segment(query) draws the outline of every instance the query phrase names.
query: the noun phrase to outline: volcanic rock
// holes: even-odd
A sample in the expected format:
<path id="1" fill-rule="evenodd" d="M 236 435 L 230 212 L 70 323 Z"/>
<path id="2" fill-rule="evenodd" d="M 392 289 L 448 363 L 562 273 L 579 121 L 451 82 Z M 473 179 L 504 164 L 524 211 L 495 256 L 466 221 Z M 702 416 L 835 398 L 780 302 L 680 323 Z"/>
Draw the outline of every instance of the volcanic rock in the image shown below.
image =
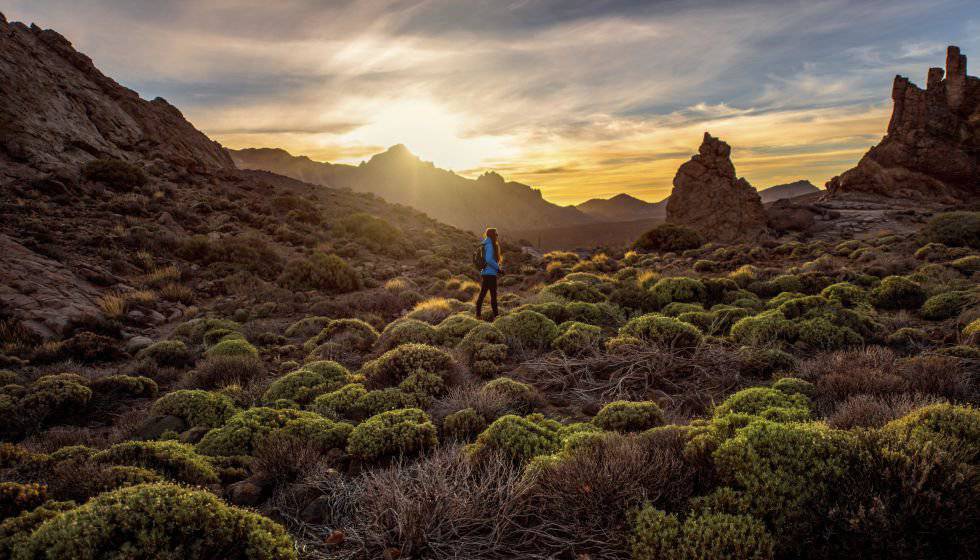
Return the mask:
<path id="1" fill-rule="evenodd" d="M 903 76 L 895 76 L 892 93 L 894 107 L 887 133 L 880 143 L 869 150 L 856 166 L 828 182 L 827 188 L 831 195 L 855 192 L 871 193 L 893 197 L 928 199 L 952 203 L 965 200 L 975 200 L 980 193 L 980 79 L 966 74 L 966 56 L 961 54 L 958 47 L 950 46 L 947 51 L 946 69 L 930 68 L 927 77 L 927 86 L 924 91 Z"/>
<path id="2" fill-rule="evenodd" d="M 706 132 L 698 154 L 679 167 L 673 182 L 674 187 L 667 204 L 667 222 L 685 226 L 697 230 L 709 240 L 725 242 L 738 241 L 753 241 L 765 234 L 767 219 L 759 194 L 745 179 L 736 177 L 735 168 L 730 158 L 731 149 L 729 145 Z"/>

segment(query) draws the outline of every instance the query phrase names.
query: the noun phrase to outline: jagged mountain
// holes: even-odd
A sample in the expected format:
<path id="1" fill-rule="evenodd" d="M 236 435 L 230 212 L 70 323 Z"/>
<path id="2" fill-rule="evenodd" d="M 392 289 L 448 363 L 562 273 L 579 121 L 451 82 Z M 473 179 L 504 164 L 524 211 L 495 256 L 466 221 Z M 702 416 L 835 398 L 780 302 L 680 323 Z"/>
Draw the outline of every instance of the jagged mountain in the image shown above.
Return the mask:
<path id="1" fill-rule="evenodd" d="M 807 180 L 803 179 L 789 183 L 777 185 L 759 191 L 760 197 L 763 203 L 767 203 L 782 199 L 795 197 L 815 193 L 820 191 L 820 189 Z"/>
<path id="2" fill-rule="evenodd" d="M 423 161 L 400 143 L 358 165 L 334 164 L 314 161 L 302 156 L 294 156 L 283 150 L 266 148 L 228 151 L 239 168 L 265 170 L 306 181 L 334 187 L 373 193 L 389 201 L 404 204 L 422 211 L 437 219 L 467 230 L 481 231 L 489 225 L 504 230 L 518 230 L 539 227 L 558 227 L 594 222 L 593 218 L 574 207 L 563 207 L 544 200 L 539 191 L 521 183 L 506 180 L 496 172 L 487 172 L 475 180 L 466 178 Z"/>
<path id="3" fill-rule="evenodd" d="M 193 171 L 202 171 L 234 167 L 231 159 L 221 146 L 193 127 L 176 108 L 160 98 L 149 101 L 141 99 L 137 93 L 120 85 L 100 72 L 89 57 L 74 50 L 70 42 L 57 32 L 17 22 L 8 23 L 0 14 L 0 161 L 7 172 L 16 167 L 46 172 L 57 172 L 95 158 L 113 157 L 130 161 L 140 160 L 150 165 L 161 163 Z"/>
<path id="4" fill-rule="evenodd" d="M 649 219 L 664 218 L 666 214 L 666 200 L 654 203 L 644 201 L 624 193 L 605 199 L 597 198 L 588 200 L 575 206 L 579 210 L 599 221 L 609 222 L 630 221 Z"/>

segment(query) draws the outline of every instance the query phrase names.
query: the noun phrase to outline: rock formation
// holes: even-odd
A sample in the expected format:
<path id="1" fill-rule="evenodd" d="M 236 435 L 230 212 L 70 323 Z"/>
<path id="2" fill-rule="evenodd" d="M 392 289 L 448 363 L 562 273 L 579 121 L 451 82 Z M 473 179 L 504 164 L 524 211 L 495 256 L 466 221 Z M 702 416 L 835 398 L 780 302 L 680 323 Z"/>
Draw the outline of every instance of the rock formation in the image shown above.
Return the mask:
<path id="1" fill-rule="evenodd" d="M 175 107 L 160 98 L 149 101 L 141 99 L 137 93 L 120 85 L 100 72 L 89 57 L 74 50 L 70 42 L 57 32 L 15 22 L 9 22 L 0 14 L 0 161 L 0 180 L 25 169 L 50 173 L 70 168 L 76 171 L 80 164 L 96 158 L 111 157 L 132 161 L 159 162 L 167 167 L 193 171 L 201 171 L 234 167 L 231 159 L 221 146 L 194 128 Z"/>
<path id="2" fill-rule="evenodd" d="M 926 198 L 950 202 L 975 199 L 980 193 L 980 79 L 967 75 L 966 56 L 961 54 L 958 47 L 950 46 L 947 51 L 946 69 L 929 68 L 926 90 L 922 90 L 903 76 L 896 76 L 892 92 L 894 107 L 886 136 L 861 159 L 857 166 L 828 182 L 827 187 L 832 196 L 850 192 L 862 192 L 897 197 Z"/>
<path id="3" fill-rule="evenodd" d="M 744 178 L 737 178 L 730 156 L 731 149 L 729 145 L 706 132 L 698 154 L 679 167 L 673 182 L 674 187 L 667 204 L 667 222 L 689 227 L 697 230 L 708 239 L 723 242 L 756 240 L 765 233 L 767 220 L 759 194 Z"/>

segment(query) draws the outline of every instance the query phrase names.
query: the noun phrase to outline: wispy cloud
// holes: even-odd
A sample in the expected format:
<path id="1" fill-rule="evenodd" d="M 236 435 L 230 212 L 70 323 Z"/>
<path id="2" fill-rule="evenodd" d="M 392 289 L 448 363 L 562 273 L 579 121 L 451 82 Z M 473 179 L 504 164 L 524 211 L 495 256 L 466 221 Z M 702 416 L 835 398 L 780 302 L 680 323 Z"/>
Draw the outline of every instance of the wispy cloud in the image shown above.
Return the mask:
<path id="1" fill-rule="evenodd" d="M 675 168 L 692 154 L 706 128 L 732 143 L 738 171 L 759 187 L 804 177 L 820 184 L 852 164 L 882 135 L 890 106 L 890 83 L 897 72 L 922 80 L 927 66 L 942 65 L 942 47 L 956 42 L 968 53 L 980 51 L 974 0 L 824 0 L 802 3 L 772 1 L 524 0 L 516 1 L 438 0 L 280 1 L 238 0 L 146 2 L 87 1 L 83 11 L 70 0 L 13 0 L 5 15 L 60 30 L 106 72 L 147 97 L 161 95 L 177 105 L 197 126 L 230 147 L 276 146 L 317 159 L 356 162 L 389 145 L 401 142 L 427 160 L 474 175 L 491 167 L 542 189 L 546 196 L 563 204 L 624 191 L 651 200 L 668 195 Z"/>

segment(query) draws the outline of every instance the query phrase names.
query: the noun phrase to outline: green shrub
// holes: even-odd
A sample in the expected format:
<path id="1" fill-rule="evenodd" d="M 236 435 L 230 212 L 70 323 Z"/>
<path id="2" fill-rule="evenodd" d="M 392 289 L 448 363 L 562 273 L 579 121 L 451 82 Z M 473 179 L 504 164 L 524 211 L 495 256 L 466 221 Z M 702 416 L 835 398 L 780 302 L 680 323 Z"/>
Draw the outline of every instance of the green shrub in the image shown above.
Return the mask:
<path id="1" fill-rule="evenodd" d="M 846 307 L 856 307 L 868 302 L 868 294 L 864 289 L 849 282 L 842 282 L 828 286 L 821 291 L 820 295 L 827 299 L 836 301 Z"/>
<path id="2" fill-rule="evenodd" d="M 218 483 L 218 474 L 206 459 L 194 451 L 193 447 L 173 441 L 130 441 L 116 444 L 94 455 L 92 459 L 97 462 L 118 465 L 143 467 L 160 473 L 176 481 L 199 485 Z"/>
<path id="3" fill-rule="evenodd" d="M 244 339 L 224 339 L 208 349 L 205 355 L 209 358 L 220 357 L 244 356 L 247 357 L 258 357 L 258 350 L 252 345 Z"/>
<path id="4" fill-rule="evenodd" d="M 315 336 L 304 343 L 304 350 L 310 352 L 320 345 L 330 342 L 341 344 L 345 349 L 361 351 L 368 350 L 375 344 L 379 337 L 379 333 L 370 325 L 362 320 L 346 318 L 334 320 L 329 323 Z"/>
<path id="5" fill-rule="evenodd" d="M 231 560 L 285 559 L 293 560 L 297 557 L 290 537 L 280 525 L 260 515 L 226 505 L 210 492 L 183 488 L 172 484 L 159 483 L 134 486 L 103 494 L 76 508 L 62 513 L 44 522 L 31 534 L 17 554 L 17 558 L 117 558 L 132 557 L 206 559 L 219 557 Z"/>
<path id="6" fill-rule="evenodd" d="M 306 446 L 312 446 L 323 454 L 333 449 L 344 449 L 353 428 L 351 424 L 333 421 L 314 414 L 304 414 L 298 417 L 288 421 L 279 429 L 274 431 L 275 436 L 290 438 Z"/>
<path id="7" fill-rule="evenodd" d="M 366 420 L 355 428 L 350 436 L 347 451 L 353 456 L 366 461 L 373 461 L 386 456 L 401 454 L 412 454 L 437 445 L 436 429 L 427 415 L 419 409 L 410 408 L 383 412 Z"/>
<path id="8" fill-rule="evenodd" d="M 818 317 L 816 318 L 799 321 L 797 327 L 797 333 L 798 341 L 809 348 L 823 350 L 834 350 L 863 344 L 863 338 L 849 327 L 836 325 L 825 318 Z"/>
<path id="9" fill-rule="evenodd" d="M 345 261 L 337 255 L 320 253 L 318 252 L 305 259 L 296 259 L 288 262 L 279 277 L 278 282 L 287 289 L 300 290 L 318 290 L 331 293 L 345 293 L 360 289 L 361 285 L 360 275 Z"/>
<path id="10" fill-rule="evenodd" d="M 690 302 L 705 302 L 707 298 L 707 292 L 703 283 L 699 280 L 686 277 L 670 277 L 661 279 L 650 289 L 661 308 L 673 302 L 692 303 Z"/>
<path id="11" fill-rule="evenodd" d="M 185 344 L 178 340 L 167 340 L 157 342 L 141 350 L 137 355 L 138 358 L 151 360 L 159 365 L 177 367 L 185 365 L 191 361 L 191 356 L 189 351 Z"/>
<path id="12" fill-rule="evenodd" d="M 750 423 L 721 444 L 713 454 L 716 468 L 723 483 L 728 483 L 743 492 L 749 503 L 749 513 L 767 521 L 777 534 L 784 530 L 806 532 L 809 524 L 821 522 L 821 514 L 838 495 L 841 480 L 854 458 L 855 449 L 853 436 L 847 432 L 832 430 L 818 424 L 785 423 L 760 420 Z M 792 534 L 780 536 L 792 541 Z"/>
<path id="13" fill-rule="evenodd" d="M 812 383 L 798 378 L 790 377 L 783 377 L 773 383 L 772 388 L 788 395 L 801 395 L 812 399 L 816 393 L 816 388 Z"/>
<path id="14" fill-rule="evenodd" d="M 471 451 L 477 457 L 488 452 L 499 452 L 519 464 L 524 464 L 536 456 L 553 454 L 560 449 L 562 441 L 562 425 L 539 414 L 533 414 L 525 417 L 509 414 L 496 419 L 487 429 L 480 433 Z"/>
<path id="15" fill-rule="evenodd" d="M 351 419 L 356 418 L 356 403 L 369 392 L 362 384 L 352 383 L 331 392 L 326 393 L 316 397 L 311 406 L 311 410 L 325 417 L 337 420 L 346 418 Z"/>
<path id="16" fill-rule="evenodd" d="M 955 454 L 960 461 L 974 466 L 980 458 L 980 411 L 972 407 L 941 403 L 920 408 L 901 418 L 891 421 L 882 428 L 883 433 L 903 441 L 916 443 L 920 446 L 931 445 Z"/>
<path id="17" fill-rule="evenodd" d="M 371 248 L 376 250 L 397 254 L 404 245 L 403 241 L 405 237 L 399 229 L 388 222 L 375 216 L 362 212 L 343 217 L 338 224 L 338 230 L 343 233 L 355 238 Z M 392 251 L 383 251 L 390 248 Z"/>
<path id="18" fill-rule="evenodd" d="M 969 340 L 976 342 L 980 342 L 980 318 L 979 318 L 972 321 L 972 322 L 965 326 L 962 332 L 964 336 Z"/>
<path id="19" fill-rule="evenodd" d="M 156 382 L 145 376 L 109 375 L 94 380 L 89 383 L 89 387 L 96 394 L 118 398 L 152 398 L 157 395 L 158 389 Z"/>
<path id="20" fill-rule="evenodd" d="M 931 297 L 924 302 L 920 310 L 920 314 L 923 318 L 931 320 L 944 320 L 957 316 L 962 309 L 973 302 L 975 298 L 970 292 L 962 291 L 951 291 L 938 294 Z"/>
<path id="21" fill-rule="evenodd" d="M 106 158 L 90 161 L 83 166 L 81 172 L 83 177 L 87 180 L 102 183 L 116 190 L 129 191 L 146 184 L 148 179 L 142 168 L 138 166 L 119 159 Z"/>
<path id="22" fill-rule="evenodd" d="M 265 392 L 262 398 L 264 402 L 271 403 L 282 399 L 291 401 L 301 404 L 307 404 L 321 394 L 338 389 L 346 384 L 350 373 L 344 366 L 332 361 L 317 361 L 306 364 L 300 369 L 290 373 L 274 381 Z"/>
<path id="23" fill-rule="evenodd" d="M 944 244 L 948 246 L 957 247 L 965 246 L 980 250 L 980 212 L 957 211 L 935 215 L 921 230 L 921 235 L 925 241 Z"/>
<path id="24" fill-rule="evenodd" d="M 950 266 L 958 270 L 962 273 L 969 276 L 980 271 L 980 255 L 970 255 L 955 260 L 949 263 Z"/>
<path id="25" fill-rule="evenodd" d="M 435 328 L 428 323 L 414 319 L 403 319 L 391 322 L 381 333 L 380 341 L 385 349 L 396 347 L 402 344 L 411 343 L 434 345 L 439 342 L 439 337 Z"/>
<path id="26" fill-rule="evenodd" d="M 692 325 L 673 318 L 661 316 L 657 314 L 647 314 L 630 320 L 624 326 L 619 329 L 619 336 L 629 336 L 648 341 L 660 343 L 682 348 L 694 347 L 701 343 L 703 337 L 700 331 Z"/>
<path id="27" fill-rule="evenodd" d="M 768 560 L 773 558 L 775 541 L 763 522 L 751 516 L 720 513 L 709 513 L 688 517 L 682 524 L 676 516 L 646 505 L 636 515 L 630 540 L 633 560 Z"/>
<path id="28" fill-rule="evenodd" d="M 442 320 L 435 328 L 439 343 L 448 346 L 457 346 L 462 340 L 472 329 L 481 324 L 481 322 L 471 315 L 463 313 L 456 313 Z"/>
<path id="29" fill-rule="evenodd" d="M 550 294 L 562 298 L 569 301 L 576 301 L 594 303 L 602 301 L 606 299 L 603 293 L 593 286 L 582 282 L 565 280 L 545 287 L 541 293 Z"/>
<path id="30" fill-rule="evenodd" d="M 871 301 L 877 307 L 883 309 L 917 309 L 926 301 L 926 292 L 921 286 L 905 277 L 899 276 L 887 276 L 871 293 Z"/>
<path id="31" fill-rule="evenodd" d="M 558 329 L 554 321 L 535 311 L 524 310 L 505 315 L 498 318 L 493 322 L 493 326 L 503 335 L 509 346 L 522 350 L 546 349 L 558 335 Z"/>
<path id="32" fill-rule="evenodd" d="M 740 319 L 733 325 L 730 332 L 733 339 L 742 344 L 759 346 L 778 341 L 792 341 L 797 335 L 797 326 L 786 318 L 777 308 L 756 315 Z"/>
<path id="33" fill-rule="evenodd" d="M 196 390 L 178 390 L 164 395 L 155 402 L 150 409 L 150 414 L 156 416 L 163 416 L 168 415 L 178 417 L 185 421 L 188 426 L 213 428 L 223 425 L 236 411 L 233 401 L 227 396 L 219 393 L 194 389 Z"/>
<path id="34" fill-rule="evenodd" d="M 210 318 L 199 318 L 185 322 L 178 326 L 174 333 L 176 336 L 188 339 L 193 344 L 199 344 L 203 342 L 205 335 L 209 332 L 219 330 L 226 330 L 230 332 L 237 332 L 241 327 L 237 322 L 229 320 Z"/>
<path id="35" fill-rule="evenodd" d="M 516 409 L 527 409 L 531 407 L 535 400 L 535 395 L 534 391 L 530 386 L 526 384 L 507 377 L 502 377 L 491 380 L 480 388 L 480 392 L 485 395 L 496 394 L 502 396 L 509 407 Z"/>
<path id="36" fill-rule="evenodd" d="M 13 550 L 22 550 L 33 531 L 44 522 L 57 516 L 64 512 L 72 509 L 76 506 L 74 502 L 68 501 L 49 501 L 29 511 L 22 512 L 18 515 L 5 519 L 0 518 L 0 558 L 12 558 Z"/>
<path id="37" fill-rule="evenodd" d="M 416 407 L 418 403 L 414 395 L 408 394 L 397 388 L 391 387 L 386 389 L 369 391 L 357 399 L 353 407 L 353 412 L 357 417 L 362 418 L 373 416 L 386 411 Z"/>
<path id="38" fill-rule="evenodd" d="M 569 355 L 576 355 L 600 347 L 603 336 L 602 330 L 600 327 L 574 321 L 569 321 L 559 325 L 559 336 L 552 341 L 552 346 L 563 353 Z"/>
<path id="39" fill-rule="evenodd" d="M 39 422 L 48 422 L 58 419 L 70 417 L 85 410 L 92 396 L 92 390 L 85 385 L 85 380 L 76 374 L 57 374 L 44 376 L 36 380 L 28 389 L 23 398 L 19 402 L 18 407 L 31 418 Z"/>
<path id="40" fill-rule="evenodd" d="M 622 432 L 640 432 L 663 424 L 665 420 L 662 409 L 653 401 L 632 402 L 628 401 L 616 401 L 607 404 L 596 414 L 592 421 L 595 425 L 604 430 Z"/>
<path id="41" fill-rule="evenodd" d="M 704 239 L 697 231 L 681 226 L 665 223 L 657 226 L 642 234 L 633 244 L 633 249 L 640 251 L 677 252 L 698 248 L 704 244 Z"/>
<path id="42" fill-rule="evenodd" d="M 0 520 L 18 515 L 24 511 L 32 509 L 42 504 L 47 498 L 46 486 L 36 483 L 23 484 L 15 482 L 0 482 Z"/>
<path id="43" fill-rule="evenodd" d="M 319 316 L 313 316 L 311 317 L 306 317 L 295 322 L 287 328 L 284 334 L 287 337 L 310 337 L 315 335 L 321 331 L 324 327 L 332 321 L 329 317 Z"/>
<path id="44" fill-rule="evenodd" d="M 442 376 L 429 372 L 421 370 L 417 370 L 402 381 L 398 387 L 401 391 L 410 396 L 420 403 L 429 401 L 433 397 L 442 395 L 446 389 L 446 381 Z"/>
<path id="45" fill-rule="evenodd" d="M 570 302 L 564 306 L 564 311 L 563 315 L 570 321 L 576 321 L 592 325 L 603 327 L 612 327 L 621 324 L 623 320 L 623 314 L 622 310 L 609 303 Z M 565 320 L 555 322 L 558 323 L 565 322 Z M 555 320 L 552 316 L 548 317 Z"/>
<path id="46" fill-rule="evenodd" d="M 473 408 L 466 408 L 447 415 L 443 421 L 443 432 L 446 438 L 464 441 L 469 441 L 487 427 L 487 420 Z"/>
<path id="47" fill-rule="evenodd" d="M 208 456 L 228 456 L 251 455 L 263 439 L 281 430 L 294 420 L 315 421 L 324 418 L 316 413 L 289 409 L 275 409 L 264 407 L 254 407 L 233 415 L 223 426 L 210 430 L 196 446 L 197 452 Z M 337 422 L 332 422 L 337 431 L 343 431 L 343 426 L 336 426 Z"/>
<path id="48" fill-rule="evenodd" d="M 698 303 L 691 303 L 673 302 L 666 305 L 661 311 L 661 314 L 672 317 L 678 317 L 683 314 L 688 313 L 701 312 L 705 311 L 704 306 Z"/>
<path id="49" fill-rule="evenodd" d="M 443 350 L 429 345 L 411 343 L 402 345 L 365 364 L 362 369 L 367 385 L 377 387 L 385 387 L 397 385 L 406 379 L 410 375 L 419 370 L 440 375 L 445 379 L 455 367 L 455 363 L 451 356 Z"/>
<path id="50" fill-rule="evenodd" d="M 777 415 L 783 417 L 782 411 L 772 409 L 788 409 L 792 415 L 801 420 L 809 418 L 809 399 L 805 394 L 797 393 L 788 393 L 775 388 L 759 387 L 751 387 L 737 392 L 730 396 L 722 403 L 715 408 L 714 415 L 718 417 L 730 414 L 744 414 L 767 417 Z"/>

